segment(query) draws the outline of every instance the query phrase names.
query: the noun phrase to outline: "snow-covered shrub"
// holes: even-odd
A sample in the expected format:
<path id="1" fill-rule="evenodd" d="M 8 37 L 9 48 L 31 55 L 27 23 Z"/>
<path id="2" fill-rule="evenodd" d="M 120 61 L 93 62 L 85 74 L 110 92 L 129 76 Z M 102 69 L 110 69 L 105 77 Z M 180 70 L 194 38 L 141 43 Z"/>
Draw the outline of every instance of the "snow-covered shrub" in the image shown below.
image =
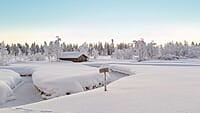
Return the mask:
<path id="1" fill-rule="evenodd" d="M 175 55 L 166 54 L 168 55 L 163 55 L 159 57 L 158 58 L 158 59 L 163 60 L 174 60 L 179 59 L 179 57 Z"/>
<path id="2" fill-rule="evenodd" d="M 132 50 L 133 49 L 121 49 L 123 50 L 117 49 L 119 50 L 114 50 L 116 51 L 112 54 L 112 58 L 119 59 L 134 59 L 134 54 Z"/>
<path id="3" fill-rule="evenodd" d="M 29 61 L 28 57 L 24 55 L 20 55 L 18 56 L 14 56 L 14 58 L 15 58 L 13 63 L 20 62 L 24 62 Z"/>
<path id="4" fill-rule="evenodd" d="M 189 47 L 188 55 L 186 55 L 186 57 L 191 58 L 200 58 L 200 46 L 197 46 L 193 45 Z"/>
<path id="5" fill-rule="evenodd" d="M 29 60 L 32 61 L 45 61 L 46 60 L 46 56 L 41 54 L 42 53 L 35 53 L 37 54 L 29 55 Z"/>
<path id="6" fill-rule="evenodd" d="M 122 52 L 122 50 L 115 50 L 115 51 L 112 55 L 111 57 L 115 59 L 123 59 Z"/>

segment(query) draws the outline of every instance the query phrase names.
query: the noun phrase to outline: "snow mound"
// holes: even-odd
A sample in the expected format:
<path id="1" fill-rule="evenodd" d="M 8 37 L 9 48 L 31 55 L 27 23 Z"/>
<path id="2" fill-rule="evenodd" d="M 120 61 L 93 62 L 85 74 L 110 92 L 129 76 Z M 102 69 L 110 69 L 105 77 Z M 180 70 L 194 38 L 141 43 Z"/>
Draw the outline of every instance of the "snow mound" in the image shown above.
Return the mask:
<path id="1" fill-rule="evenodd" d="M 99 87 L 103 85 L 103 77 L 99 72 L 98 68 L 91 67 L 83 65 L 71 63 L 67 63 L 69 64 L 62 64 L 58 65 L 58 64 L 47 65 L 37 69 L 36 70 L 33 74 L 32 77 L 34 85 L 39 89 L 42 93 L 43 98 L 47 99 L 59 96 L 68 95 L 72 93 L 75 93 L 87 90 L 92 89 Z M 108 74 L 108 82 L 112 81 L 111 80 L 111 78 Z"/>
<path id="2" fill-rule="evenodd" d="M 33 67 L 29 67 L 26 66 L 22 67 L 16 67 L 12 68 L 12 70 L 20 74 L 21 75 L 31 75 L 34 71 Z"/>
<path id="3" fill-rule="evenodd" d="M 5 69 L 0 69 L 0 80 L 5 82 L 9 87 L 13 89 L 14 87 L 15 89 L 15 86 L 19 84 L 21 82 L 21 78 L 19 74 L 11 70 Z"/>
<path id="4" fill-rule="evenodd" d="M 14 94 L 12 90 L 5 82 L 0 80 L 0 104 L 3 104 L 10 100 L 11 100 L 15 99 Z"/>

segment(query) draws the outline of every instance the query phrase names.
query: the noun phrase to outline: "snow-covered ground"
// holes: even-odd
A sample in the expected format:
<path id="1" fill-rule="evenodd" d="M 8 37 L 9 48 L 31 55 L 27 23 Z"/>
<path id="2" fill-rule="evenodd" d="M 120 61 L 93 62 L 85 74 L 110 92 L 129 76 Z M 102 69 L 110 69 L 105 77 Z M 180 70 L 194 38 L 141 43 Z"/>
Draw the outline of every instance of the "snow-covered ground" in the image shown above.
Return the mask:
<path id="1" fill-rule="evenodd" d="M 113 64 L 130 65 L 146 65 L 163 66 L 200 66 L 200 59 L 185 59 L 169 60 L 148 60 L 140 62 L 139 62 L 136 60 L 125 60 L 117 59 L 113 59 L 108 56 L 104 56 L 104 57 L 101 56 L 100 58 L 96 59 L 92 59 L 88 62 L 83 62 L 82 64 L 96 67 L 100 67 L 103 64 Z"/>
<path id="2" fill-rule="evenodd" d="M 129 60 L 124 61 L 120 60 L 100 60 L 83 63 L 79 63 L 98 67 L 103 64 L 111 64 L 112 70 L 116 70 L 119 72 L 113 72 L 111 75 L 117 79 L 123 76 L 120 72 L 130 74 L 134 74 L 134 76 L 129 76 L 125 77 L 113 82 L 108 85 L 108 91 L 104 93 L 103 88 L 100 88 L 84 92 L 66 96 L 63 96 L 52 99 L 39 102 L 41 98 L 39 98 L 38 94 L 35 98 L 36 103 L 24 105 L 30 102 L 22 102 L 26 100 L 21 100 L 22 103 L 17 105 L 22 105 L 16 107 L 0 109 L 0 113 L 42 113 L 46 112 L 55 113 L 110 113 L 168 113 L 199 113 L 200 111 L 199 104 L 200 106 L 200 92 L 199 94 L 200 88 L 200 60 L 189 59 L 189 60 L 162 61 L 156 60 L 152 61 L 148 61 L 137 63 L 133 61 Z M 60 67 L 55 63 L 51 66 L 41 63 L 34 68 L 34 71 L 39 78 L 40 83 L 43 84 L 43 83 L 47 85 L 45 80 L 44 82 L 42 78 L 47 78 L 47 75 L 52 73 L 54 71 L 45 72 L 47 71 L 41 71 L 47 69 L 52 70 L 56 67 L 57 72 L 59 80 L 63 73 L 72 73 L 66 77 L 63 78 L 72 80 L 71 76 L 75 76 L 73 80 L 78 80 L 80 76 L 79 76 L 78 72 L 74 73 L 75 69 L 74 65 L 71 66 L 72 69 L 68 68 L 70 64 L 61 63 L 62 66 Z M 15 105 L 7 102 L 7 106 L 13 106 Z M 63 71 L 62 74 L 58 72 L 65 69 L 68 71 Z M 88 69 L 86 68 L 81 68 L 78 65 L 79 69 Z M 89 71 L 94 74 L 95 70 Z M 63 65 L 68 66 L 66 69 Z M 82 73 L 84 76 L 84 72 L 79 72 Z M 20 92 L 24 90 L 22 88 Z M 95 68 L 97 72 L 98 69 Z M 40 79 L 40 74 L 42 75 Z M 93 67 L 89 68 L 89 70 Z"/>
<path id="3" fill-rule="evenodd" d="M 71 62 L 50 62 L 52 63 L 46 62 L 28 62 L 26 63 L 21 63 L 13 64 L 9 66 L 1 66 L 2 70 L 1 75 L 3 76 L 0 76 L 10 87 L 10 88 L 14 88 L 14 94 L 12 89 L 7 89 L 7 91 L 12 91 L 11 94 L 16 96 L 16 100 L 12 101 L 10 101 L 6 104 L 0 105 L 0 107 L 7 107 L 21 105 L 41 101 L 41 96 L 45 99 L 61 96 L 88 90 L 96 88 L 103 86 L 103 74 L 99 74 L 99 70 L 95 67 L 91 67 L 80 64 L 76 64 Z M 110 72 L 107 77 L 109 83 L 120 78 L 128 75 L 129 74 L 124 74 L 120 72 L 117 72 L 117 70 L 113 70 L 115 71 Z M 15 88 L 14 87 L 18 84 L 19 80 L 16 77 L 19 77 L 19 73 L 21 75 L 32 75 L 32 77 L 23 77 L 22 83 L 21 83 L 19 87 Z M 14 74 L 13 73 L 16 74 L 14 79 L 9 76 Z M 3 95 L 4 93 L 5 95 L 5 91 L 1 91 Z M 40 92 L 35 88 L 37 88 L 42 92 Z M 8 73 L 3 73 L 3 71 L 7 72 Z M 37 96 L 40 95 L 40 97 Z M 25 92 L 23 93 L 20 92 Z"/>
<path id="4" fill-rule="evenodd" d="M 200 75 L 200 67 L 196 66 L 152 66 L 148 65 L 144 66 L 140 65 L 116 65 L 125 68 L 130 68 L 136 72 L 136 76 L 128 76 L 116 81 L 112 83 L 108 86 L 108 91 L 104 92 L 102 88 L 97 89 L 89 91 L 68 96 L 64 96 L 33 104 L 15 107 L 13 108 L 1 109 L 0 112 L 5 113 L 20 113 L 26 111 L 37 113 L 44 111 L 48 112 L 57 113 L 120 113 L 181 113 L 199 113 L 200 111 L 199 104 L 200 106 L 200 87 Z"/>

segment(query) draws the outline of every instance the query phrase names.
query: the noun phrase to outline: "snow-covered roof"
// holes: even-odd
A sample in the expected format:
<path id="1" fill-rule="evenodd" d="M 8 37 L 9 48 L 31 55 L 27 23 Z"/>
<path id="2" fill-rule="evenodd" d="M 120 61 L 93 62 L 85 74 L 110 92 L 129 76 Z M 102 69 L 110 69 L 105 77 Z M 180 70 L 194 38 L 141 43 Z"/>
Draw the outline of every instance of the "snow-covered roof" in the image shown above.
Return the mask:
<path id="1" fill-rule="evenodd" d="M 62 53 L 60 58 L 77 58 L 81 56 L 82 55 L 88 56 L 87 55 L 81 52 L 64 52 Z"/>

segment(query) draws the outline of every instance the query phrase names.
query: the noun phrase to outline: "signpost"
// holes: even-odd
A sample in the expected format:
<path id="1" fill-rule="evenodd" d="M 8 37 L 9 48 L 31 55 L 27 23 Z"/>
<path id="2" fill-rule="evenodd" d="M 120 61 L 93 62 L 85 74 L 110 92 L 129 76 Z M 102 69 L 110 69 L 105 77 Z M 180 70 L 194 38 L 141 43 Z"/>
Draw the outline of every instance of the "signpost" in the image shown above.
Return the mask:
<path id="1" fill-rule="evenodd" d="M 106 76 L 106 72 L 109 72 L 109 68 L 103 68 L 99 69 L 100 74 L 101 73 L 104 73 L 104 91 L 107 91 L 107 83 Z"/>

